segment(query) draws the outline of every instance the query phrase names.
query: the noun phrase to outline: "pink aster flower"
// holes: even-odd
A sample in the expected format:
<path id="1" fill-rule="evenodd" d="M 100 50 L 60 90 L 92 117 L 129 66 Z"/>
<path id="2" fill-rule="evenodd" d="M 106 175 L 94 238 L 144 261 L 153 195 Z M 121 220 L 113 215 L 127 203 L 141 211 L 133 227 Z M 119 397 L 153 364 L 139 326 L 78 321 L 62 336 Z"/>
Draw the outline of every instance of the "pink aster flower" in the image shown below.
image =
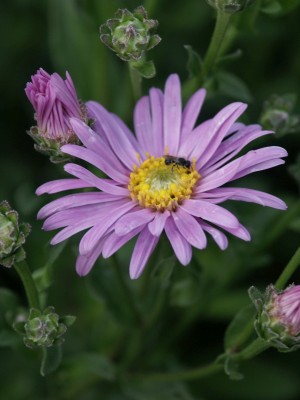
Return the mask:
<path id="1" fill-rule="evenodd" d="M 246 108 L 244 103 L 233 103 L 224 108 L 213 118 L 195 126 L 205 95 L 205 89 L 198 90 L 189 100 L 182 111 L 180 82 L 177 75 L 171 75 L 166 83 L 164 92 L 156 88 L 151 89 L 149 95 L 141 98 L 136 105 L 134 112 L 135 136 L 120 119 L 96 102 L 87 102 L 89 115 L 96 121 L 92 129 L 75 117 L 69 121 L 84 147 L 69 144 L 62 147 L 62 151 L 87 162 L 105 173 L 108 179 L 99 178 L 83 166 L 71 163 L 64 166 L 72 178 L 53 181 L 40 186 L 37 191 L 38 195 L 82 188 L 93 188 L 89 192 L 70 194 L 51 202 L 40 210 L 37 218 L 46 219 L 43 226 L 45 230 L 64 228 L 52 238 L 52 244 L 56 244 L 83 230 L 87 230 L 80 241 L 79 254 L 76 265 L 77 272 L 81 275 L 86 275 L 101 254 L 105 259 L 110 256 L 133 237 L 137 236 L 129 268 L 131 279 L 139 278 L 162 233 L 166 233 L 176 256 L 182 265 L 188 265 L 192 256 L 192 246 L 203 250 L 207 244 L 207 234 L 211 236 L 223 251 L 227 246 L 226 232 L 246 241 L 250 241 L 250 234 L 234 215 L 219 204 L 227 200 L 237 200 L 256 203 L 279 209 L 286 209 L 285 203 L 277 197 L 260 191 L 223 185 L 254 172 L 274 167 L 285 162 L 281 158 L 288 155 L 282 147 L 273 146 L 252 150 L 241 156 L 235 157 L 247 144 L 257 138 L 272 132 L 262 131 L 259 125 L 246 126 L 236 121 Z"/>
<path id="2" fill-rule="evenodd" d="M 64 80 L 56 73 L 50 75 L 41 68 L 32 77 L 32 82 L 28 82 L 25 89 L 25 92 L 35 111 L 35 118 L 37 122 L 37 126 L 32 127 L 28 133 L 35 141 L 37 150 L 55 157 L 61 158 L 60 146 L 67 143 L 80 143 L 70 123 L 70 117 L 79 118 L 87 122 L 85 106 L 79 103 L 73 82 L 68 72 L 66 74 L 66 80 Z"/>

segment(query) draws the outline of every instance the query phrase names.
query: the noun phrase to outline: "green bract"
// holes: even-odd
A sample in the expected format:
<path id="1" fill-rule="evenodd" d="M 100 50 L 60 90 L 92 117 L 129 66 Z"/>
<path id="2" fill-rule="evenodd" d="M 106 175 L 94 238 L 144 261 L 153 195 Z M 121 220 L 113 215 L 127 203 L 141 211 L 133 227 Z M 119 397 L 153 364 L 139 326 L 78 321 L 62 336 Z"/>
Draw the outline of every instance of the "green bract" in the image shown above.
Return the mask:
<path id="1" fill-rule="evenodd" d="M 30 225 L 25 223 L 19 224 L 18 221 L 18 213 L 12 209 L 7 201 L 2 201 L 0 204 L 0 264 L 7 267 L 11 267 L 14 262 L 22 261 L 25 257 L 25 253 L 21 246 L 25 243 L 25 237 L 29 234 L 30 230 Z"/>
<path id="2" fill-rule="evenodd" d="M 242 11 L 256 1 L 257 0 L 206 0 L 209 5 L 218 10 L 225 13 L 232 14 L 236 13 L 237 12 Z"/>
<path id="3" fill-rule="evenodd" d="M 261 293 L 258 289 L 253 286 L 249 290 L 249 295 L 257 310 L 257 315 L 255 323 L 255 328 L 259 337 L 266 341 L 281 352 L 289 352 L 300 348 L 300 334 L 294 335 L 290 333 L 290 326 L 284 322 L 284 319 L 276 315 L 276 303 L 279 292 L 275 289 L 273 285 L 269 285 L 266 289 L 265 294 Z"/>
<path id="4" fill-rule="evenodd" d="M 138 6 L 132 13 L 126 9 L 119 9 L 115 14 L 115 18 L 109 20 L 104 24 L 100 26 L 100 38 L 103 43 L 115 52 L 123 61 L 138 61 L 143 58 L 145 51 L 150 50 L 160 42 L 161 38 L 157 35 L 153 35 L 151 31 L 158 26 L 158 21 L 147 18 L 147 13 L 143 6 Z"/>
<path id="5" fill-rule="evenodd" d="M 25 322 L 15 324 L 15 329 L 20 333 L 24 335 L 24 342 L 26 346 L 30 348 L 41 347 L 49 347 L 60 344 L 65 340 L 61 337 L 66 331 L 68 327 L 74 323 L 76 317 L 70 316 L 60 317 L 55 311 L 54 307 L 51 306 L 46 308 L 43 312 L 39 310 L 32 308 L 27 321 Z"/>

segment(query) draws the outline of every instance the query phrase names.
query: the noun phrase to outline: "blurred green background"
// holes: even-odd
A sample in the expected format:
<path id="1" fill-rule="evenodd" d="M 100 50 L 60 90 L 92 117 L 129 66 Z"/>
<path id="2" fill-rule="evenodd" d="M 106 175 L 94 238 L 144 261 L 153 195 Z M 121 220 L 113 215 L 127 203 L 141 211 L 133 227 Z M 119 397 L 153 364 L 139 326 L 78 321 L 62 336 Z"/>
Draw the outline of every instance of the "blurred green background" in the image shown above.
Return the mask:
<path id="1" fill-rule="evenodd" d="M 284 199 L 290 210 L 284 213 L 249 204 L 228 204 L 252 234 L 253 241 L 245 244 L 235 238 L 230 240 L 230 248 L 223 254 L 213 243 L 203 252 L 195 251 L 195 265 L 184 269 L 176 264 L 171 278 L 161 277 L 161 273 L 154 274 L 153 281 L 139 305 L 142 312 L 149 312 L 157 305 L 158 289 L 167 286 L 167 294 L 154 327 L 144 333 L 143 344 L 138 342 L 138 329 L 133 327 L 109 261 L 100 262 L 88 278 L 80 278 L 75 274 L 76 239 L 70 241 L 54 264 L 52 285 L 49 291 L 47 304 L 55 306 L 59 313 L 77 315 L 77 321 L 66 336 L 63 364 L 56 372 L 44 378 L 39 375 L 40 353 L 25 348 L 19 341 L 0 347 L 0 398 L 17 399 L 136 400 L 184 399 L 265 400 L 298 400 L 300 396 L 300 352 L 281 354 L 272 349 L 241 367 L 245 380 L 234 382 L 221 373 L 214 377 L 188 383 L 133 383 L 115 379 L 114 364 L 118 365 L 122 354 L 128 355 L 127 360 L 134 372 L 151 371 L 175 370 L 202 365 L 211 361 L 222 352 L 223 335 L 227 325 L 238 310 L 249 303 L 247 289 L 251 284 L 262 288 L 275 280 L 300 243 L 300 214 L 298 182 L 300 174 L 296 163 L 300 148 L 300 132 L 261 139 L 255 145 L 283 145 L 289 152 L 287 166 L 248 177 L 241 183 L 253 188 L 265 190 Z M 25 132 L 33 123 L 33 110 L 23 91 L 27 82 L 40 66 L 50 73 L 56 71 L 64 76 L 66 69 L 70 72 L 82 101 L 94 99 L 121 116 L 132 126 L 133 101 L 126 65 L 105 47 L 99 40 L 98 26 L 113 16 L 116 8 L 125 7 L 131 10 L 142 2 L 130 0 L 2 0 L 0 4 L 0 64 L 1 90 L 0 125 L 1 129 L 0 198 L 8 200 L 19 213 L 22 220 L 30 222 L 33 231 L 26 245 L 30 267 L 37 270 L 47 262 L 50 250 L 48 244 L 52 234 L 41 231 L 41 223 L 36 221 L 36 213 L 51 197 L 36 198 L 34 191 L 39 184 L 64 175 L 60 166 L 50 164 L 46 157 L 34 151 L 32 140 Z M 264 102 L 272 94 L 300 93 L 300 66 L 299 27 L 300 7 L 272 14 L 260 12 L 258 6 L 234 17 L 230 35 L 229 51 L 242 50 L 242 56 L 223 67 L 221 77 L 212 84 L 200 119 L 208 118 L 231 101 L 247 101 L 249 105 L 244 121 L 252 124 L 259 120 Z M 186 45 L 190 45 L 203 56 L 208 45 L 214 25 L 214 11 L 202 0 L 155 0 L 143 1 L 151 17 L 159 20 L 158 34 L 163 38 L 161 44 L 148 54 L 156 63 L 157 77 L 143 83 L 145 92 L 152 85 L 162 87 L 167 76 L 176 71 L 184 82 L 188 79 Z M 17 293 L 19 305 L 26 306 L 26 300 L 20 283 L 14 271 L 1 268 L 0 286 Z M 131 244 L 122 250 L 120 255 L 126 276 Z M 136 297 L 142 292 L 143 278 L 138 282 L 127 282 Z M 300 283 L 300 272 L 294 276 L 295 283 Z M 300 113 L 298 99 L 294 113 Z M 137 343 L 138 351 L 132 350 L 132 343 Z M 273 1 L 264 1 L 265 7 Z M 287 2 L 296 6 L 297 2 Z"/>

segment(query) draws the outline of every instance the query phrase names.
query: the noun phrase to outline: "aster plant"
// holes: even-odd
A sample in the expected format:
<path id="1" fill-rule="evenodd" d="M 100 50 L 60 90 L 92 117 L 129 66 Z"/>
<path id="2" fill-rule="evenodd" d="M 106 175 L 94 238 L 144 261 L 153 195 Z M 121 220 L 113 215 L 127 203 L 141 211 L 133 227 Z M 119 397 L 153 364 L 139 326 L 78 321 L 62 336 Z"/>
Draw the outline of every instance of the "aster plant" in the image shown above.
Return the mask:
<path id="1" fill-rule="evenodd" d="M 245 125 L 236 121 L 247 107 L 242 103 L 233 103 L 224 108 L 211 119 L 195 125 L 205 97 L 205 90 L 200 89 L 191 97 L 182 112 L 180 80 L 174 73 L 167 80 L 164 91 L 154 88 L 138 101 L 134 111 L 135 136 L 118 117 L 96 102 L 87 102 L 89 117 L 96 121 L 93 130 L 79 119 L 71 118 L 70 123 L 84 147 L 69 144 L 60 149 L 68 155 L 84 160 L 105 173 L 109 179 L 103 179 L 78 164 L 68 163 L 64 168 L 73 178 L 57 180 L 41 185 L 37 191 L 38 195 L 82 188 L 94 188 L 98 190 L 65 196 L 52 202 L 41 209 L 37 218 L 45 219 L 43 230 L 63 229 L 52 238 L 51 244 L 57 244 L 77 233 L 87 229 L 80 242 L 76 269 L 79 275 L 87 275 L 100 255 L 108 258 L 133 237 L 137 236 L 129 268 L 130 278 L 135 279 L 140 276 L 161 235 L 165 232 L 177 258 L 182 265 L 190 264 L 192 256 L 192 247 L 202 250 L 207 246 L 207 233 L 223 251 L 229 244 L 224 231 L 246 241 L 250 241 L 250 234 L 234 215 L 219 204 L 227 200 L 235 200 L 251 202 L 282 210 L 286 209 L 285 203 L 275 196 L 256 190 L 224 185 L 251 173 L 281 165 L 287 154 L 283 147 L 273 146 L 252 150 L 239 157 L 234 158 L 246 145 L 255 139 L 273 132 L 261 130 L 259 125 Z"/>

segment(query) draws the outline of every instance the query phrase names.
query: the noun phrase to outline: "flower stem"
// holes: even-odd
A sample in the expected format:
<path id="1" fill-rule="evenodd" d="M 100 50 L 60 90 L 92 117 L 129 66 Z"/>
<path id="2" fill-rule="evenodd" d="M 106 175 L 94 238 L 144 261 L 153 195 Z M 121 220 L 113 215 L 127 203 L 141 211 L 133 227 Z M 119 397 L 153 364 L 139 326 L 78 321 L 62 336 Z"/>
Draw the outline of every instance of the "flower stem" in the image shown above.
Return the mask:
<path id="1" fill-rule="evenodd" d="M 248 360 L 263 352 L 265 350 L 272 346 L 271 345 L 263 339 L 259 338 L 257 338 L 252 342 L 244 349 L 240 352 L 232 356 L 233 359 L 237 361 Z"/>
<path id="2" fill-rule="evenodd" d="M 22 262 L 15 263 L 14 266 L 22 281 L 25 291 L 29 305 L 32 308 L 40 309 L 40 304 L 37 289 L 31 273 L 26 261 L 20 261 Z"/>
<path id="3" fill-rule="evenodd" d="M 126 301 L 130 308 L 132 314 L 138 325 L 143 325 L 143 319 L 137 307 L 134 299 L 133 298 L 132 293 L 129 288 L 125 280 L 121 270 L 120 266 L 116 257 L 114 254 L 111 258 L 115 273 L 120 285 L 123 292 L 126 298 Z"/>
<path id="4" fill-rule="evenodd" d="M 130 63 L 128 63 L 128 65 L 130 77 L 132 89 L 134 100 L 136 101 L 142 96 L 142 92 L 141 87 L 142 78 L 138 71 L 135 69 L 131 67 Z"/>
<path id="5" fill-rule="evenodd" d="M 213 67 L 216 61 L 220 51 L 222 42 L 223 42 L 228 26 L 231 14 L 222 12 L 217 10 L 217 17 L 215 26 L 213 34 L 211 39 L 210 44 L 205 56 L 202 67 L 201 75 L 199 80 L 199 84 L 202 85 L 210 71 Z"/>
<path id="6" fill-rule="evenodd" d="M 296 270 L 299 267 L 300 263 L 300 247 L 299 247 L 284 269 L 281 274 L 277 280 L 275 284 L 275 287 L 279 290 L 283 290 L 291 276 Z"/>
<path id="7" fill-rule="evenodd" d="M 215 374 L 219 372 L 224 368 L 221 364 L 212 363 L 206 366 L 185 371 L 180 372 L 164 373 L 145 374 L 141 375 L 136 375 L 134 378 L 138 380 L 143 380 L 149 382 L 149 381 L 154 382 L 152 381 L 160 382 L 186 380 L 201 379 Z"/>

